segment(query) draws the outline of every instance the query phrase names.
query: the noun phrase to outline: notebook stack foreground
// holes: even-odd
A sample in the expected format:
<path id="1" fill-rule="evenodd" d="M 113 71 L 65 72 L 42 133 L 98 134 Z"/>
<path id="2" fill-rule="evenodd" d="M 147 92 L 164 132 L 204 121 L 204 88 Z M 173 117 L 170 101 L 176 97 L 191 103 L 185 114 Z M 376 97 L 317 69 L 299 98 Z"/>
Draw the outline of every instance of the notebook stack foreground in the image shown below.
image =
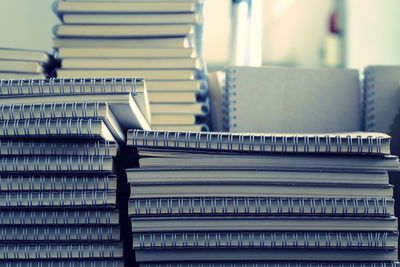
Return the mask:
<path id="1" fill-rule="evenodd" d="M 119 267 L 124 266 L 124 248 L 121 232 L 120 191 L 121 179 L 116 160 L 120 155 L 120 147 L 125 141 L 125 127 L 144 128 L 139 119 L 126 123 L 128 117 L 143 117 L 135 108 L 135 99 L 140 97 L 144 81 L 132 79 L 120 80 L 95 79 L 69 80 L 2 80 L 0 84 L 0 159 L 0 226 L 0 265 L 10 267 L 59 267 L 63 266 L 78 267 L 108 266 Z"/>
<path id="2" fill-rule="evenodd" d="M 129 214 L 132 225 L 133 249 L 140 266 L 319 266 L 398 266 L 397 246 L 397 219 L 394 215 L 393 189 L 388 180 L 388 170 L 399 170 L 398 157 L 390 155 L 390 137 L 384 134 L 372 133 L 296 134 L 259 134 L 180 132 L 129 130 L 127 140 L 128 145 L 136 147 L 139 153 L 139 168 L 131 168 L 126 170 L 131 189 L 129 204 Z"/>

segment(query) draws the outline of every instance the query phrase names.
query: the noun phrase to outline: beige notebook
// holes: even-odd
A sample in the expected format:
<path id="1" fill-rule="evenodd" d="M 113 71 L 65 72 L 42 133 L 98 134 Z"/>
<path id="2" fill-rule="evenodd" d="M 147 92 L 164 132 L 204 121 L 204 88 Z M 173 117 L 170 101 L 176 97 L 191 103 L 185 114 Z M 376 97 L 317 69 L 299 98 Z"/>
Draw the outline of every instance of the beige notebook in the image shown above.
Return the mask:
<path id="1" fill-rule="evenodd" d="M 147 80 L 193 80 L 198 78 L 199 74 L 196 70 L 158 70 L 139 69 L 119 70 L 110 70 L 88 69 L 57 69 L 56 74 L 58 78 L 91 78 L 111 76 L 114 77 L 142 77 Z"/>
<path id="2" fill-rule="evenodd" d="M 25 61 L 42 62 L 48 62 L 50 58 L 48 54 L 46 52 L 42 51 L 32 50 L 22 49 L 2 48 L 0 48 L 0 59 L 9 60 L 21 60 Z"/>
<path id="3" fill-rule="evenodd" d="M 190 41 L 188 37 L 169 37 L 167 38 L 149 38 L 151 39 L 143 38 L 122 39 L 92 38 L 53 38 L 53 47 L 58 49 L 65 48 L 190 48 Z"/>
<path id="4" fill-rule="evenodd" d="M 189 24 L 177 24 L 173 25 L 58 25 L 54 27 L 54 35 L 59 38 L 60 37 L 64 38 L 69 37 L 114 37 L 121 38 L 144 37 L 164 37 L 186 36 L 194 34 L 194 26 Z"/>
<path id="5" fill-rule="evenodd" d="M 65 24 L 129 24 L 197 24 L 202 21 L 200 15 L 196 13 L 183 13 L 161 14 L 163 13 L 155 14 L 148 13 L 146 14 L 63 14 L 62 19 Z"/>
<path id="6" fill-rule="evenodd" d="M 195 69 L 199 70 L 202 66 L 198 58 L 159 58 L 137 59 L 115 59 L 111 58 L 107 59 L 97 58 L 90 59 L 84 58 L 66 58 L 61 61 L 61 69 L 105 69 L 109 70 L 120 69 L 122 70 L 127 69 L 163 69 Z"/>
<path id="7" fill-rule="evenodd" d="M 160 1 L 128 1 L 108 2 L 103 0 L 97 1 L 90 0 L 85 2 L 71 1 L 58 1 L 53 4 L 53 9 L 57 14 L 72 13 L 172 13 L 195 12 L 199 1 L 179 1 L 158 3 Z"/>
<path id="8" fill-rule="evenodd" d="M 196 50 L 193 48 L 156 48 L 152 47 L 136 48 L 117 48 L 113 47 L 109 48 L 96 47 L 92 48 L 80 47 L 74 47 L 70 48 L 64 47 L 66 48 L 58 48 L 58 57 L 62 59 L 69 58 L 119 58 L 123 59 L 130 58 L 193 58 L 197 56 Z"/>
<path id="9" fill-rule="evenodd" d="M 28 73 L 40 73 L 44 72 L 44 68 L 40 62 L 29 61 L 25 61 L 7 60 L 0 59 L 0 71 L 3 72 L 7 72 Z"/>

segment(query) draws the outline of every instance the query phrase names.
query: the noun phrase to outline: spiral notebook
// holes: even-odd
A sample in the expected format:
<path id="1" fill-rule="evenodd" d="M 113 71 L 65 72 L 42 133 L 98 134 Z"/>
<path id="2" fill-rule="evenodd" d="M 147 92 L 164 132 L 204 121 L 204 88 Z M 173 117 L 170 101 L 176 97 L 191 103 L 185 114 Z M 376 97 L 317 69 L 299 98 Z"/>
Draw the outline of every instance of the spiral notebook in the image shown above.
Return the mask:
<path id="1" fill-rule="evenodd" d="M 293 198 L 281 197 L 277 198 L 269 197 L 173 197 L 163 198 L 159 198 L 131 198 L 129 204 L 129 215 L 134 217 L 145 216 L 205 216 L 209 215 L 214 216 L 233 216 L 237 215 L 270 216 L 280 215 L 293 216 L 340 216 L 349 217 L 356 216 L 375 217 L 394 216 L 394 203 L 393 199 L 359 198 Z"/>
<path id="2" fill-rule="evenodd" d="M 224 106 L 224 129 L 234 132 L 288 132 L 292 133 L 317 132 L 321 133 L 328 132 L 361 131 L 361 115 L 359 75 L 357 70 L 341 69 L 307 69 L 264 67 L 231 67 L 227 71 Z"/>
<path id="3" fill-rule="evenodd" d="M 123 256 L 121 243 L 81 243 L 62 244 L 64 243 L 56 244 L 51 243 L 39 244 L 31 244 L 27 245 L 23 244 L 5 244 L 7 243 L 0 244 L 0 260 L 31 259 L 84 259 L 107 258 L 122 258 Z"/>
<path id="4" fill-rule="evenodd" d="M 396 261 L 372 261 L 359 263 L 355 262 L 344 261 L 338 262 L 328 262 L 323 260 L 317 261 L 287 261 L 283 260 L 278 262 L 276 261 L 253 261 L 249 262 L 239 261 L 231 262 L 233 261 L 206 262 L 206 263 L 197 261 L 197 262 L 189 261 L 174 262 L 164 263 L 144 263 L 140 264 L 140 267 L 170 267 L 174 264 L 179 264 L 180 267 L 324 267 L 328 266 L 333 267 L 341 267 L 345 266 L 360 267 L 396 267 L 400 264 Z"/>
<path id="5" fill-rule="evenodd" d="M 237 248 L 272 248 L 276 247 L 289 248 L 328 248 L 332 247 L 343 248 L 359 247 L 368 248 L 378 248 L 382 247 L 389 248 L 396 248 L 398 234 L 395 232 L 384 233 L 366 232 L 312 232 L 258 231 L 241 232 L 227 231 L 225 232 L 195 232 L 151 233 L 133 234 L 133 247 L 138 249 L 155 248 L 175 248 L 179 249 L 190 248 L 218 248 L 231 246 Z"/>
<path id="6" fill-rule="evenodd" d="M 32 261 L 21 260 L 17 260 L 0 262 L 2 264 L 6 267 L 53 267 L 57 266 L 80 267 L 86 267 L 101 266 L 124 267 L 124 259 L 69 259 L 67 260 L 36 260 Z"/>
<path id="7" fill-rule="evenodd" d="M 73 240 L 78 241 L 103 241 L 114 242 L 119 240 L 120 230 L 120 226 L 80 226 L 50 225 L 40 225 L 36 226 L 2 226 L 3 231 L 0 234 L 0 242 L 15 241 L 26 241 L 27 237 L 31 238 L 38 241 L 46 241 L 48 242 Z"/>
<path id="8" fill-rule="evenodd" d="M 127 140 L 128 145 L 151 148 L 156 148 L 160 147 L 178 150 L 192 150 L 205 151 L 265 153 L 271 152 L 304 153 L 327 153 L 350 154 L 369 154 L 374 155 L 390 154 L 390 136 L 385 134 L 368 132 L 331 133 L 315 134 L 303 134 L 289 133 L 285 134 L 229 133 L 212 133 L 190 132 L 168 131 L 155 131 L 137 130 L 133 129 L 128 131 Z"/>
<path id="9" fill-rule="evenodd" d="M 257 261 L 280 261 L 305 262 L 309 261 L 314 262 L 319 262 L 324 261 L 338 263 L 361 262 L 378 261 L 375 259 L 380 259 L 380 261 L 397 261 L 397 250 L 392 250 L 376 249 L 372 250 L 362 249 L 355 251 L 351 249 L 332 249 L 328 250 L 324 249 L 310 249 L 306 248 L 300 249 L 292 249 L 278 248 L 274 249 L 268 248 L 262 249 L 220 248 L 175 249 L 171 248 L 169 249 L 142 249 L 136 251 L 136 260 L 144 263 L 151 262 L 155 259 L 161 262 L 176 263 L 193 261 L 197 262 L 201 261 L 206 262 L 206 267 L 209 262 L 215 262 L 215 258 L 220 262 L 239 262 L 243 261 L 247 263 Z M 343 266 L 352 266 L 350 263 Z"/>
<path id="10" fill-rule="evenodd" d="M 117 225 L 120 223 L 118 210 L 114 208 L 96 209 L 81 208 L 71 209 L 50 209 L 46 208 L 38 209 L 33 209 L 29 207 L 21 209 L 0 209 L 0 224 L 4 226 L 5 225 L 62 225 L 70 224 L 75 225 Z"/>
<path id="11" fill-rule="evenodd" d="M 6 191 L 10 192 L 35 190 L 40 191 L 60 191 L 64 190 L 68 191 L 77 190 L 91 190 L 95 191 L 106 190 L 117 190 L 117 175 L 105 175 L 107 174 L 95 175 L 91 174 L 87 175 L 59 174 L 55 174 L 14 174 L 6 175 L 4 174 L 0 176 L 0 192 Z"/>
<path id="12" fill-rule="evenodd" d="M 58 116 L 93 117 L 101 117 L 106 118 L 106 122 L 119 134 L 116 135 L 123 140 L 125 135 L 123 130 L 131 127 L 149 129 L 149 125 L 151 118 L 146 87 L 142 79 L 56 79 L 29 80 L 4 80 L 0 81 L 0 106 L 6 113 L 7 109 L 9 118 L 15 111 L 19 111 L 19 117 L 36 118 L 57 118 Z M 83 95 L 86 102 L 83 102 Z M 18 117 L 18 113 L 14 116 Z"/>
<path id="13" fill-rule="evenodd" d="M 49 141 L 39 141 L 19 140 L 15 140 L 9 139 L 7 140 L 0 140 L 0 155 L 70 155 L 76 155 L 74 156 L 82 155 L 95 156 L 93 155 L 104 156 L 111 156 L 115 157 L 117 154 L 118 146 L 116 142 L 104 141 L 99 141 L 89 142 L 85 140 L 72 143 L 56 143 Z"/>

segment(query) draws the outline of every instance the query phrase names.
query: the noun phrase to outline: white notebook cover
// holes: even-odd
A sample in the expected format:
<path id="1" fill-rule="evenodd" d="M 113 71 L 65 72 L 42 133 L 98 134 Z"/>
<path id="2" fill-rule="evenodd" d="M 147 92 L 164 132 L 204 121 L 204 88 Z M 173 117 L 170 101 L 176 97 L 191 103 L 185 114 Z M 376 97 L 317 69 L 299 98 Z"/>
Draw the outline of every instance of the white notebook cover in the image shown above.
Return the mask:
<path id="1" fill-rule="evenodd" d="M 400 110 L 400 66 L 368 66 L 364 72 L 365 108 L 365 114 L 364 121 L 366 130 L 371 131 L 378 131 L 386 133 L 391 133 L 395 130 L 393 125 Z M 393 133 L 394 136 L 397 133 Z M 399 127 L 398 125 L 396 131 Z"/>
<path id="2" fill-rule="evenodd" d="M 361 129 L 361 117 L 359 75 L 357 70 L 339 69 L 309 69 L 262 67 L 232 67 L 227 70 L 227 87 L 225 97 L 225 127 L 234 132 L 295 132 L 299 133 L 310 132 L 326 132 L 357 131 Z"/>

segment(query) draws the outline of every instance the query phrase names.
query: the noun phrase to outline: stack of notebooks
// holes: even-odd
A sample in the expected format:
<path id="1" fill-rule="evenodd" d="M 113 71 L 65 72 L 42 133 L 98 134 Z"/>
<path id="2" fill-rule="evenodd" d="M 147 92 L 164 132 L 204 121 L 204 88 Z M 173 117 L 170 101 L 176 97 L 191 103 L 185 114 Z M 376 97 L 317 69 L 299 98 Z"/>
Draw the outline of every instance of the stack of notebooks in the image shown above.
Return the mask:
<path id="1" fill-rule="evenodd" d="M 48 75 L 48 73 L 54 63 L 51 56 L 50 56 L 45 52 L 41 51 L 18 49 L 4 48 L 0 48 L 0 79 L 16 79 L 39 78 L 46 78 Z"/>
<path id="2" fill-rule="evenodd" d="M 137 147 L 140 157 L 139 162 L 140 168 L 127 169 L 127 175 L 131 188 L 129 214 L 132 223 L 133 247 L 139 266 L 333 266 L 398 266 L 397 244 L 397 219 L 394 215 L 393 187 L 388 184 L 388 170 L 399 170 L 398 157 L 390 155 L 390 137 L 384 134 L 372 133 L 298 134 L 259 134 L 180 132 L 130 130 L 127 137 L 128 145 Z"/>
<path id="3" fill-rule="evenodd" d="M 146 79 L 153 119 L 151 123 L 152 129 L 197 130 L 208 130 L 206 116 L 209 110 L 207 92 L 207 87 L 204 62 L 202 58 L 202 9 L 203 3 L 199 0 L 190 0 L 186 1 L 178 0 L 145 0 L 115 1 L 66 0 L 55 2 L 53 7 L 63 24 L 54 27 L 54 47 L 57 52 L 56 57 L 61 61 L 61 67 L 56 70 L 57 78 L 102 77 L 141 77 Z"/>
<path id="4" fill-rule="evenodd" d="M 83 79 L 79 80 L 34 79 L 32 80 L 2 80 L 0 84 L 0 166 L 1 170 L 0 181 L 0 265 L 11 267 L 62 267 L 124 266 L 123 243 L 121 239 L 121 215 L 118 209 L 123 197 L 117 194 L 123 184 L 117 166 L 120 148 L 119 143 L 125 143 L 125 127 L 149 128 L 135 101 L 141 99 L 145 86 L 143 80 L 128 79 L 112 80 Z"/>

